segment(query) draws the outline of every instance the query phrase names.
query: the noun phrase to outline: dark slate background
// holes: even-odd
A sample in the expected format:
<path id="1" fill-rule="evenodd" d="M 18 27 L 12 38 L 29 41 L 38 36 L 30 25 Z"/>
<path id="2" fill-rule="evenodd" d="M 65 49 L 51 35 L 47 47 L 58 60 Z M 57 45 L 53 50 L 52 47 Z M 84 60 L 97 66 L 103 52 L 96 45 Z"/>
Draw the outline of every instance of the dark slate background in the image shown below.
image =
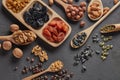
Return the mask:
<path id="1" fill-rule="evenodd" d="M 90 21 L 86 15 L 85 16 L 83 20 L 86 21 L 86 25 L 84 28 L 80 28 L 79 26 L 79 22 L 73 23 L 67 20 L 65 13 L 61 7 L 56 4 L 52 6 L 53 9 L 71 25 L 72 29 L 71 35 L 68 38 L 62 45 L 57 48 L 54 48 L 48 45 L 43 41 L 41 39 L 37 39 L 36 41 L 31 44 L 27 46 L 15 46 L 14 44 L 13 48 L 15 47 L 19 47 L 23 50 L 24 54 L 23 58 L 19 60 L 13 60 L 12 55 L 12 50 L 8 52 L 7 52 L 0 50 L 0 80 L 20 80 L 25 77 L 31 74 L 23 75 L 22 76 L 21 71 L 24 65 L 28 65 L 27 66 L 36 64 L 40 60 L 37 58 L 35 58 L 35 63 L 31 64 L 25 60 L 27 56 L 34 57 L 31 53 L 32 48 L 37 44 L 38 44 L 44 48 L 48 53 L 49 57 L 49 62 L 48 60 L 45 64 L 44 62 L 44 68 L 47 68 L 48 65 L 54 61 L 59 59 L 63 61 L 65 66 L 64 67 L 75 74 L 72 80 L 120 80 L 120 40 L 120 36 L 119 32 L 113 34 L 109 34 L 113 36 L 113 40 L 108 43 L 114 45 L 114 48 L 110 51 L 110 55 L 108 57 L 106 61 L 102 61 L 98 55 L 94 54 L 94 56 L 88 60 L 85 64 L 87 66 L 87 70 L 85 73 L 81 73 L 81 65 L 79 65 L 75 67 L 73 67 L 73 61 L 74 63 L 73 56 L 82 50 L 87 44 L 91 45 L 94 50 L 101 50 L 98 45 L 98 44 L 92 42 L 92 38 L 91 40 L 92 35 L 96 34 L 97 32 L 99 35 L 99 28 L 107 24 L 120 23 L 120 7 L 118 8 L 106 19 L 95 29 L 87 42 L 84 46 L 80 48 L 75 50 L 70 47 L 69 43 L 75 33 L 83 30 L 93 24 L 95 23 L 91 21 Z M 19 22 L 10 15 L 2 6 L 2 0 L 0 0 L 0 36 L 2 35 L 6 35 L 10 34 L 10 29 L 9 25 L 13 23 L 15 23 L 19 24 L 21 29 L 25 29 L 25 27 Z M 112 7 L 113 5 L 113 0 L 102 0 L 104 4 L 104 6 Z M 13 70 L 17 65 L 20 68 L 16 71 L 13 71 Z M 48 0 L 44 0 L 44 2 L 48 4 Z M 80 0 L 82 1 L 84 0 Z M 2 42 L 1 40 L 0 42 Z M 50 75 L 52 75 L 51 73 Z"/>

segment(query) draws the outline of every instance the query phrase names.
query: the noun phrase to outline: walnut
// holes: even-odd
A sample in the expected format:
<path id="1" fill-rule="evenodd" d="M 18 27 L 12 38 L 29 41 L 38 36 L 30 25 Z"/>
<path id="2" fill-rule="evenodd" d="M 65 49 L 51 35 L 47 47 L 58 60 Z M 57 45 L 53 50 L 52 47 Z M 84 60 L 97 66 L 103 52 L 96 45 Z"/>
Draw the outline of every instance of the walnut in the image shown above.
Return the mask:
<path id="1" fill-rule="evenodd" d="M 39 57 L 41 62 L 47 61 L 48 60 L 48 56 L 46 52 L 47 51 L 42 50 L 42 48 L 38 45 L 37 45 L 32 49 L 32 53 L 34 53 L 34 55 Z"/>

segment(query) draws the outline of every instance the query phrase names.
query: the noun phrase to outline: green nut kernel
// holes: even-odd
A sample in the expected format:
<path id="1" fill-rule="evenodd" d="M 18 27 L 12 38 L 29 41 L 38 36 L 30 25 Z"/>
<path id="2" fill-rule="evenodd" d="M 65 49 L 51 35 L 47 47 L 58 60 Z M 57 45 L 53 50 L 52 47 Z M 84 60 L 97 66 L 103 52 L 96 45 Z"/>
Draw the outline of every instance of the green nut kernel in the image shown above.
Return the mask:
<path id="1" fill-rule="evenodd" d="M 105 43 L 104 42 L 100 42 L 99 45 L 101 47 L 105 45 Z"/>

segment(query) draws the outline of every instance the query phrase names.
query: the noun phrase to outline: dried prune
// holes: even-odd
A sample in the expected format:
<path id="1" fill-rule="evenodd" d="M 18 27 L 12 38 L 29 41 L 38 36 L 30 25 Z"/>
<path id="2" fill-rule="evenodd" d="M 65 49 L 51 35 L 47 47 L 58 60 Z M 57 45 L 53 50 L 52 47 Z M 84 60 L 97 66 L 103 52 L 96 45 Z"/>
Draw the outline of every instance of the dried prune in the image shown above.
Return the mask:
<path id="1" fill-rule="evenodd" d="M 26 23 L 33 27 L 33 28 L 37 29 L 43 26 L 45 22 L 46 23 L 49 19 L 49 15 L 47 13 L 47 8 L 39 3 L 37 1 L 34 5 L 33 3 L 33 7 L 31 8 L 23 14 L 23 17 Z"/>

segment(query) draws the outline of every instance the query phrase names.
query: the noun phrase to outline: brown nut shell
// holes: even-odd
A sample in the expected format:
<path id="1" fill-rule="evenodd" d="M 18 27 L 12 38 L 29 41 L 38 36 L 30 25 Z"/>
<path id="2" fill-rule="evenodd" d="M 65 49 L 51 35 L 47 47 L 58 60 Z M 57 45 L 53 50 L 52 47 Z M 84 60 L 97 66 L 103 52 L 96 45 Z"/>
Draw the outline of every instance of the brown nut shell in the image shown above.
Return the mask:
<path id="1" fill-rule="evenodd" d="M 19 48 L 15 48 L 13 51 L 13 56 L 16 58 L 21 58 L 23 55 L 23 51 Z"/>
<path id="2" fill-rule="evenodd" d="M 11 49 L 12 47 L 12 43 L 9 41 L 4 41 L 2 45 L 2 48 L 7 51 Z"/>
<path id="3" fill-rule="evenodd" d="M 19 30 L 19 26 L 16 24 L 11 24 L 10 27 L 10 31 L 13 32 L 18 31 Z"/>

